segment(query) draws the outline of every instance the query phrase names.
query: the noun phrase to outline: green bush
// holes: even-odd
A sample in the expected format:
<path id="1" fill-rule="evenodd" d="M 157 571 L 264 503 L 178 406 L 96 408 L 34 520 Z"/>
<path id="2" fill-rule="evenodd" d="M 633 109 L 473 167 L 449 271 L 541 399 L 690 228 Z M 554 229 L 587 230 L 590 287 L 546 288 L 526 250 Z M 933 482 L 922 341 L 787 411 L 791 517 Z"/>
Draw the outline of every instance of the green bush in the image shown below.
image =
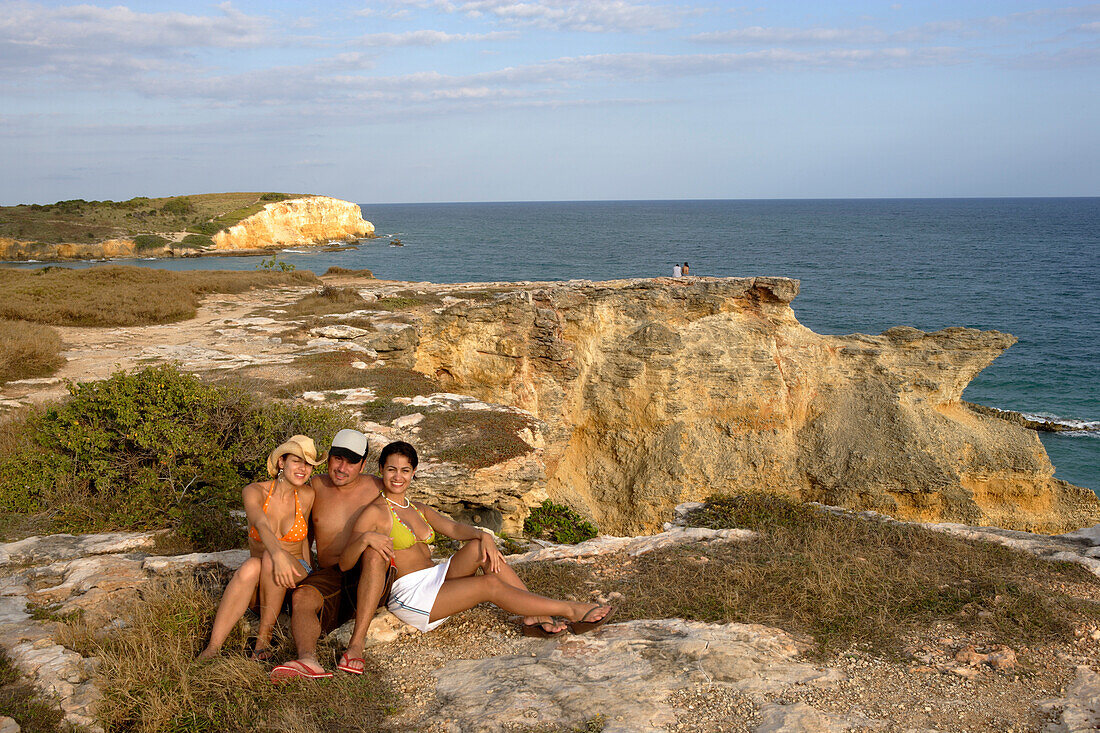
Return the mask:
<path id="1" fill-rule="evenodd" d="M 187 231 L 202 235 L 211 236 L 222 230 L 223 227 L 212 222 L 202 222 L 188 227 Z"/>
<path id="2" fill-rule="evenodd" d="M 184 196 L 170 199 L 162 205 L 161 212 L 165 214 L 176 215 L 184 215 L 194 211 L 194 205 L 189 197 Z"/>
<path id="3" fill-rule="evenodd" d="M 179 247 L 195 249 L 204 248 L 210 248 L 214 246 L 214 242 L 210 237 L 197 234 L 188 234 L 176 245 Z"/>
<path id="4" fill-rule="evenodd" d="M 150 234 L 141 234 L 133 237 L 136 250 L 141 251 L 160 248 L 168 244 L 168 240 L 162 236 Z"/>
<path id="5" fill-rule="evenodd" d="M 549 500 L 545 500 L 540 506 L 534 509 L 524 522 L 524 532 L 529 536 L 541 539 L 548 539 L 558 543 L 575 544 L 596 537 L 598 533 L 598 528 L 568 506 L 555 504 Z"/>
<path id="6" fill-rule="evenodd" d="M 103 381 L 71 384 L 69 399 L 33 412 L 23 423 L 0 426 L 0 443 L 7 447 L 0 457 L 0 510 L 16 514 L 49 513 L 56 529 L 75 532 L 172 528 L 200 549 L 238 547 L 244 536 L 227 512 L 240 506 L 240 491 L 246 483 L 266 477 L 265 463 L 268 452 L 291 434 L 304 433 L 322 443 L 342 427 L 345 417 L 333 410 L 260 403 L 242 389 L 207 384 L 168 365 L 130 373 L 120 372 Z"/>
<path id="7" fill-rule="evenodd" d="M 286 194 L 269 192 L 270 193 L 265 193 L 260 197 L 260 201 L 265 202 L 280 202 L 290 197 Z"/>

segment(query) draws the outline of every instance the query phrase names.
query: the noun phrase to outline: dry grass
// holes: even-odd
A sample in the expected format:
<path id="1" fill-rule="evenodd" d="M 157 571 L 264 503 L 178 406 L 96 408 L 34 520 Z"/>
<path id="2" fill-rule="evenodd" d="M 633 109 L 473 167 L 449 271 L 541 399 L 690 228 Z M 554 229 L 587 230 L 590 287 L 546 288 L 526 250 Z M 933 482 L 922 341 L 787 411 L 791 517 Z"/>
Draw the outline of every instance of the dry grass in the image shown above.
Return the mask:
<path id="1" fill-rule="evenodd" d="M 200 295 L 212 293 L 236 293 L 253 288 L 308 284 L 317 281 L 316 276 L 308 272 L 251 272 L 205 271 L 175 272 L 127 266 L 109 266 L 77 270 L 59 267 L 48 267 L 36 270 L 0 268 L 0 286 L 5 296 L 0 305 L 0 318 L 17 319 L 55 325 L 84 326 L 126 326 L 173 322 L 194 317 Z"/>
<path id="2" fill-rule="evenodd" d="M 603 578 L 581 567 L 545 565 L 524 570 L 524 578 L 534 591 L 553 596 L 592 586 L 623 593 L 620 618 L 682 617 L 701 621 L 759 623 L 814 637 L 823 656 L 860 644 L 888 654 L 896 652 L 906 635 L 916 635 L 942 623 L 1010 645 L 1055 639 L 1072 640 L 1074 624 L 1100 620 L 1100 603 L 1069 596 L 1064 587 L 1088 588 L 1090 598 L 1100 598 L 1100 581 L 1077 564 L 1050 562 L 991 543 L 966 541 L 920 528 L 838 516 L 772 496 L 714 498 L 694 522 L 702 526 L 753 528 L 762 534 L 757 540 L 708 548 L 685 546 L 654 552 L 633 560 L 622 572 L 611 570 Z"/>
<path id="3" fill-rule="evenodd" d="M 374 273 L 368 269 L 350 269 L 337 266 L 332 266 L 324 273 L 323 277 L 333 276 L 375 279 Z"/>
<path id="4" fill-rule="evenodd" d="M 306 681 L 277 686 L 268 680 L 269 666 L 250 661 L 242 653 L 245 634 L 241 623 L 230 638 L 221 657 L 207 664 L 194 661 L 209 631 L 222 583 L 203 583 L 183 579 L 133 605 L 128 614 L 129 627 L 105 635 L 78 623 L 69 626 L 61 642 L 100 659 L 96 680 L 103 693 L 96 715 L 106 731 L 140 731 L 144 733 L 266 730 L 293 733 L 384 730 L 383 716 L 399 702 L 386 679 L 368 661 L 367 673 L 360 677 L 342 674 L 330 680 Z M 282 638 L 274 664 L 293 658 L 291 645 Z M 331 659 L 333 650 L 323 646 L 319 650 L 322 659 Z"/>
<path id="5" fill-rule="evenodd" d="M 319 288 L 316 292 L 306 295 L 297 302 L 285 308 L 288 316 L 293 317 L 299 317 L 338 313 L 343 313 L 366 308 L 370 306 L 354 288 L 330 286 L 326 285 Z"/>
<path id="6" fill-rule="evenodd" d="M 378 402 L 392 405 L 392 398 L 425 395 L 440 391 L 440 385 L 433 379 L 412 370 L 395 367 L 384 367 L 365 369 L 357 369 L 351 366 L 352 362 L 360 360 L 362 355 L 352 352 L 338 351 L 300 356 L 293 363 L 294 367 L 303 373 L 302 377 L 278 387 L 272 386 L 275 395 L 281 397 L 293 397 L 310 390 L 321 391 L 366 387 L 374 390 Z M 394 405 L 395 408 L 402 409 L 402 405 Z"/>
<path id="7" fill-rule="evenodd" d="M 419 443 L 424 446 L 426 455 L 445 461 L 456 463 L 475 469 L 487 467 L 531 452 L 533 448 L 519 437 L 519 432 L 530 426 L 526 417 L 509 412 L 460 410 L 428 413 L 420 423 Z"/>
<path id="8" fill-rule="evenodd" d="M 14 380 L 47 376 L 57 370 L 66 361 L 60 356 L 61 342 L 56 331 L 48 326 L 20 321 L 0 320 L 0 383 Z"/>

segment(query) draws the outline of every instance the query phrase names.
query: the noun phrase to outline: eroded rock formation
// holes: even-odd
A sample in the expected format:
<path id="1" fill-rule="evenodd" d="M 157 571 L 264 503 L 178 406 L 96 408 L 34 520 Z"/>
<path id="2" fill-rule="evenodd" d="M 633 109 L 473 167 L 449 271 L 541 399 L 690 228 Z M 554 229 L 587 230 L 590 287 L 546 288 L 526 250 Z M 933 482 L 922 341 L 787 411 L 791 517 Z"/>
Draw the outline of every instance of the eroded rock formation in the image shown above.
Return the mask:
<path id="1" fill-rule="evenodd" d="M 1016 339 L 1002 332 L 955 328 L 929 333 L 898 327 L 879 335 L 824 336 L 800 325 L 790 306 L 800 284 L 785 278 L 663 279 L 526 285 L 487 299 L 465 300 L 437 309 L 420 320 L 415 366 L 454 390 L 527 410 L 546 424 L 544 458 L 549 496 L 575 505 L 612 533 L 633 533 L 658 529 L 675 505 L 716 493 L 760 490 L 920 521 L 951 521 L 1043 532 L 1059 532 L 1100 522 L 1100 503 L 1092 492 L 1053 478 L 1053 467 L 1035 433 L 998 419 L 981 416 L 959 404 L 964 386 Z"/>
<path id="2" fill-rule="evenodd" d="M 337 240 L 352 240 L 375 235 L 373 223 L 364 220 L 359 206 L 351 202 L 324 196 L 311 196 L 266 204 L 263 210 L 216 234 L 213 238 L 216 250 L 243 250 L 300 245 L 311 245 Z"/>
<path id="3" fill-rule="evenodd" d="M 291 246 L 310 246 L 335 241 L 347 241 L 374 237 L 373 223 L 364 220 L 359 206 L 351 202 L 324 196 L 306 196 L 264 205 L 263 210 L 213 235 L 213 249 L 174 249 L 188 232 L 161 232 L 166 241 L 163 246 L 139 248 L 130 234 L 100 242 L 42 243 L 0 237 L 0 260 L 36 260 L 43 261 L 143 257 L 168 257 L 223 253 L 229 250 L 261 250 Z"/>

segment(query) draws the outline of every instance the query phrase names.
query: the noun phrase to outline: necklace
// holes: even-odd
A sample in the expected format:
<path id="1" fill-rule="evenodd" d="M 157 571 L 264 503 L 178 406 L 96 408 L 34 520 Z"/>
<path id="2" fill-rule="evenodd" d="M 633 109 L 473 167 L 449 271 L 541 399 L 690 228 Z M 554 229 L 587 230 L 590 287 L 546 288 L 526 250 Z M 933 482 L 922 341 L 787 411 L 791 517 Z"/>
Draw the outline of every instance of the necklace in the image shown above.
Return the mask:
<path id="1" fill-rule="evenodd" d="M 389 503 L 396 507 L 401 508 L 408 508 L 412 505 L 410 501 L 406 496 L 406 503 L 402 505 L 394 501 L 387 496 L 383 491 L 383 495 Z"/>

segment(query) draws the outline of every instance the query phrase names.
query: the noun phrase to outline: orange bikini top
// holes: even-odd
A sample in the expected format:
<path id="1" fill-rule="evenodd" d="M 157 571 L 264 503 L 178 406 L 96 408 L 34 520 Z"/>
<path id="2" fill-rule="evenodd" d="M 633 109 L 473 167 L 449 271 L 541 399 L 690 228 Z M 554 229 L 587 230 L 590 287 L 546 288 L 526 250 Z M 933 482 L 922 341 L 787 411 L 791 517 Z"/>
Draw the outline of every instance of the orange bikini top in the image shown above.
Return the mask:
<path id="1" fill-rule="evenodd" d="M 308 525 L 302 513 L 296 486 L 294 490 L 295 510 L 295 520 L 291 527 L 284 536 L 278 539 L 283 542 L 299 542 L 306 539 L 308 532 Z M 263 510 L 266 515 L 269 504 L 277 483 L 277 478 L 273 483 L 264 501 Z M 262 541 L 256 528 L 252 526 L 248 535 L 257 542 Z"/>

